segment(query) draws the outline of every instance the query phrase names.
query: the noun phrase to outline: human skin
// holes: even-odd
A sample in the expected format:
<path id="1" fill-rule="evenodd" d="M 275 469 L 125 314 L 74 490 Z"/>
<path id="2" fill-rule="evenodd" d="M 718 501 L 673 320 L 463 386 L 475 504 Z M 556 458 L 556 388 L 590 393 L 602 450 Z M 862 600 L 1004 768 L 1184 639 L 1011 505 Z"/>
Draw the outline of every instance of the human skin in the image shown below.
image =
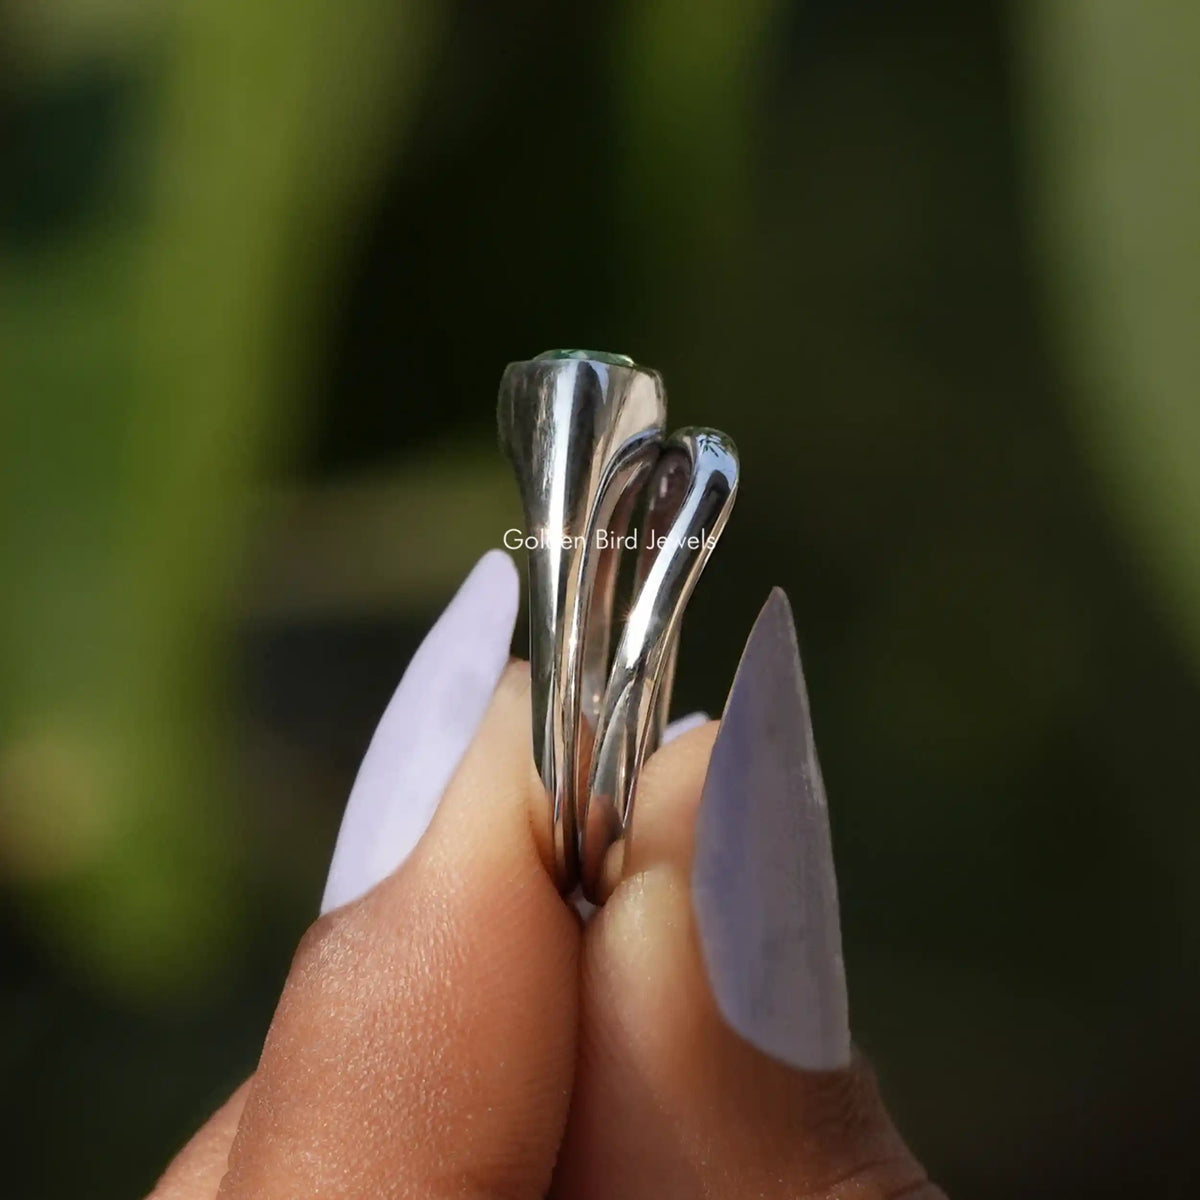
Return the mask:
<path id="1" fill-rule="evenodd" d="M 623 1200 L 836 1198 L 930 1200 L 940 1196 L 893 1128 L 867 1065 L 856 1054 L 845 1069 L 814 1072 L 783 1064 L 735 1033 L 717 1009 L 702 958 L 689 881 L 696 816 L 717 723 L 695 726 L 653 755 L 639 781 L 636 834 L 625 876 L 604 907 L 585 923 L 560 897 L 551 880 L 543 793 L 532 763 L 528 666 L 514 662 L 504 670 L 480 726 L 417 843 L 398 868 L 365 893 L 325 914 L 307 931 L 298 948 L 255 1072 L 176 1157 L 151 1194 L 154 1200 L 299 1200 L 304 1197 L 540 1200 L 543 1196 Z"/>

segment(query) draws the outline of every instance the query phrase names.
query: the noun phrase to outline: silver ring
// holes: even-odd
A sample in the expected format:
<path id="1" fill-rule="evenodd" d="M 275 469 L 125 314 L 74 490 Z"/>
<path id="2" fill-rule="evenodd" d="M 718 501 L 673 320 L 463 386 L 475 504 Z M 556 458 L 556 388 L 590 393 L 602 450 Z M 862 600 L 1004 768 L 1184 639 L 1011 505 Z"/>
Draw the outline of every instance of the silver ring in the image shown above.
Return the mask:
<path id="1" fill-rule="evenodd" d="M 732 509 L 738 482 L 738 458 L 732 440 L 717 430 L 690 428 L 663 439 L 667 406 L 660 376 L 623 356 L 578 351 L 553 351 L 507 367 L 501 382 L 498 414 L 501 442 L 514 466 L 525 512 L 528 563 L 534 759 L 547 794 L 558 886 L 566 893 L 581 884 L 586 898 L 601 904 L 619 880 L 626 860 L 637 779 L 643 762 L 660 742 L 668 713 L 683 612 Z M 630 610 L 613 651 L 613 611 L 622 553 L 637 547 Z M 629 526 L 640 499 L 644 502 L 644 518 L 634 534 Z"/>

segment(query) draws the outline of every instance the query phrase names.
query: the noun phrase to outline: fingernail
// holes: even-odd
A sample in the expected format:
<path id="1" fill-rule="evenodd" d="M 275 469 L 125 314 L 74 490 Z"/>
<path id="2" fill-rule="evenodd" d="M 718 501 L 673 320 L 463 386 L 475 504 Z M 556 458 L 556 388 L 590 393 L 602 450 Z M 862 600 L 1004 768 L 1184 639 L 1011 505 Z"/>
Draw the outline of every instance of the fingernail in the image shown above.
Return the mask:
<path id="1" fill-rule="evenodd" d="M 408 856 L 427 827 L 444 790 L 476 732 L 508 659 L 519 600 L 519 583 L 515 565 L 504 551 L 494 550 L 478 562 L 415 653 L 377 727 L 353 785 L 337 840 L 321 907 L 322 913 L 358 898 L 395 870 Z"/>
<path id="2" fill-rule="evenodd" d="M 837 893 L 826 799 L 812 733 L 807 695 L 789 603 L 782 590 L 774 589 L 756 621 L 739 664 L 713 748 L 697 820 L 692 895 L 704 960 L 717 1007 L 733 1029 L 760 1050 L 798 1069 L 825 1070 L 847 1066 L 851 1050 Z"/>
<path id="3" fill-rule="evenodd" d="M 662 743 L 667 744 L 683 734 L 710 721 L 709 715 L 702 711 L 696 711 L 669 723 L 663 733 Z"/>

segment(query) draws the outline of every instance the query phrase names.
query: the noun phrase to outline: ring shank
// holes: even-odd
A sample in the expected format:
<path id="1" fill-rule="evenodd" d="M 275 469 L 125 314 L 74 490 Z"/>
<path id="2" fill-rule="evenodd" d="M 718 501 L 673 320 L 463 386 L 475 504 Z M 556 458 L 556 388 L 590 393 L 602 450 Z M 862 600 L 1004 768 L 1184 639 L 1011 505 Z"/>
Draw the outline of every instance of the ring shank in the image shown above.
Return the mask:
<path id="1" fill-rule="evenodd" d="M 509 365 L 502 378 L 498 412 L 501 443 L 514 466 L 526 515 L 534 758 L 546 793 L 558 885 L 565 894 L 581 883 L 589 899 L 603 899 L 621 872 L 639 767 L 660 741 L 668 710 L 682 613 L 732 507 L 737 485 L 737 455 L 730 438 L 714 430 L 687 429 L 664 441 L 666 398 L 659 375 L 619 356 L 568 351 Z M 634 578 L 634 598 L 614 654 L 613 613 L 623 538 L 643 491 L 648 495 Z"/>

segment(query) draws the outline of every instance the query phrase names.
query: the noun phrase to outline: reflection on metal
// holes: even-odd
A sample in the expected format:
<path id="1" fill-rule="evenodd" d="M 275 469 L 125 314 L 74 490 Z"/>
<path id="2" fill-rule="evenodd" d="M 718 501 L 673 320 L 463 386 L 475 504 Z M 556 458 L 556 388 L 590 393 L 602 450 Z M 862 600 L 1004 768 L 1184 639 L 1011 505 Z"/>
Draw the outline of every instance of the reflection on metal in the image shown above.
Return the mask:
<path id="1" fill-rule="evenodd" d="M 581 884 L 587 899 L 602 903 L 621 877 L 627 853 L 635 792 L 641 764 L 660 742 L 668 711 L 683 611 L 733 506 L 738 480 L 737 450 L 725 433 L 692 427 L 665 437 L 666 403 L 661 377 L 623 356 L 580 351 L 555 351 L 507 367 L 499 389 L 499 435 L 517 474 L 525 515 L 524 543 L 528 552 L 534 758 L 547 794 L 558 882 L 564 893 Z M 614 650 L 614 604 L 622 553 L 637 552 L 631 602 Z M 639 501 L 645 513 L 639 527 L 630 528 Z"/>

